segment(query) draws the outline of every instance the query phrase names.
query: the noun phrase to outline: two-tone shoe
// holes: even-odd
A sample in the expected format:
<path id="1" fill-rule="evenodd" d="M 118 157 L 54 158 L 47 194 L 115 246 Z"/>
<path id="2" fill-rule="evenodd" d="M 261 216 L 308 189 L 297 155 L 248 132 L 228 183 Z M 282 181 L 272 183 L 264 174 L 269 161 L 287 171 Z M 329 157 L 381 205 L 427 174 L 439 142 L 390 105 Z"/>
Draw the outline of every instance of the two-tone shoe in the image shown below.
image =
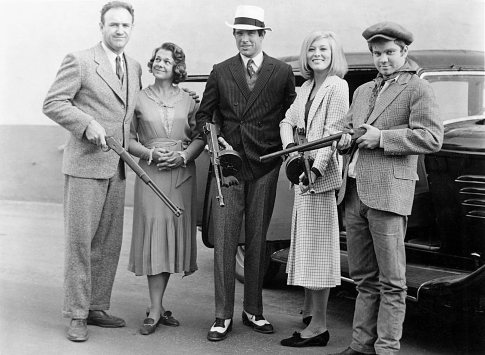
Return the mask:
<path id="1" fill-rule="evenodd" d="M 310 338 L 302 338 L 300 332 L 294 332 L 291 338 L 281 340 L 280 344 L 284 346 L 293 347 L 298 347 L 321 346 L 326 346 L 329 340 L 329 333 L 330 332 L 326 331 L 322 333 Z"/>
<path id="2" fill-rule="evenodd" d="M 207 339 L 211 341 L 219 341 L 223 340 L 227 338 L 228 334 L 232 329 L 232 318 L 230 319 L 226 319 L 216 318 L 216 319 L 207 336 Z"/>
<path id="3" fill-rule="evenodd" d="M 80 342 L 85 341 L 87 340 L 89 336 L 87 327 L 87 323 L 86 319 L 71 319 L 69 327 L 67 333 L 67 338 L 72 341 L 76 342 Z"/>
<path id="4" fill-rule="evenodd" d="M 251 326 L 255 331 L 265 334 L 270 334 L 274 332 L 273 326 L 265 319 L 263 315 L 252 315 L 248 313 L 244 310 L 242 313 L 242 318 L 243 324 L 247 326 Z"/>
<path id="5" fill-rule="evenodd" d="M 127 324 L 124 320 L 118 317 L 108 315 L 105 311 L 99 310 L 90 310 L 87 319 L 87 324 L 101 327 L 110 328 L 116 328 L 123 327 Z"/>

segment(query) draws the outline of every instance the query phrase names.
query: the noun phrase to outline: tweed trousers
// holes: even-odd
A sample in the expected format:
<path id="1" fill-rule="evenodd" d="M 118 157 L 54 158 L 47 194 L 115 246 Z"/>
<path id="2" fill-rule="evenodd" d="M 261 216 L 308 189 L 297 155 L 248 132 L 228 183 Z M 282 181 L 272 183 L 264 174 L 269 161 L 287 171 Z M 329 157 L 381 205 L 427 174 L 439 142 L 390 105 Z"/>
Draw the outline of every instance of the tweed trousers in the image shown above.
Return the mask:
<path id="1" fill-rule="evenodd" d="M 65 317 L 82 319 L 87 318 L 89 310 L 109 310 L 112 289 L 121 250 L 123 226 L 125 186 L 123 164 L 119 164 L 116 174 L 109 179 L 95 179 L 81 178 L 65 175 L 64 200 L 65 246 L 64 293 L 64 302 L 63 313 Z"/>
<path id="2" fill-rule="evenodd" d="M 353 340 L 351 344 L 351 348 L 362 353 L 395 354 L 399 352 L 406 306 L 406 266 L 404 240 L 407 224 L 407 217 L 393 213 L 370 208 L 361 201 L 358 195 L 355 179 L 348 178 L 347 183 L 347 189 L 345 197 L 345 209 L 348 255 L 350 275 L 357 285 L 358 295 L 356 300 L 353 324 Z"/>
<path id="3" fill-rule="evenodd" d="M 228 319 L 233 317 L 235 292 L 235 257 L 244 216 L 245 224 L 244 297 L 244 310 L 251 314 L 258 315 L 263 313 L 262 290 L 266 249 L 266 235 L 274 208 L 278 176 L 281 163 L 272 170 L 258 179 L 239 182 L 239 185 L 223 188 L 223 193 L 225 200 L 225 207 L 220 207 L 216 202 L 213 207 L 214 227 L 214 271 L 216 318 Z"/>

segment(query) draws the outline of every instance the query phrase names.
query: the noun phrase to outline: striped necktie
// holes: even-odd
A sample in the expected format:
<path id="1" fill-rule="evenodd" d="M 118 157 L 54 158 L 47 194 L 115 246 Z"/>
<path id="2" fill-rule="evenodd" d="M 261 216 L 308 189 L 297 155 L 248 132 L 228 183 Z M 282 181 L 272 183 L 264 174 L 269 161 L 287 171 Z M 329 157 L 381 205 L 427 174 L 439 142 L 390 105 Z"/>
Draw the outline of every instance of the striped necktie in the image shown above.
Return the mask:
<path id="1" fill-rule="evenodd" d="M 255 62 L 251 59 L 250 58 L 247 64 L 247 70 L 250 77 L 251 79 L 254 74 L 255 76 L 255 71 L 252 65 Z"/>
<path id="2" fill-rule="evenodd" d="M 124 74 L 121 63 L 121 59 L 120 56 L 117 56 L 116 59 L 116 74 L 118 77 L 121 83 L 123 83 Z"/>

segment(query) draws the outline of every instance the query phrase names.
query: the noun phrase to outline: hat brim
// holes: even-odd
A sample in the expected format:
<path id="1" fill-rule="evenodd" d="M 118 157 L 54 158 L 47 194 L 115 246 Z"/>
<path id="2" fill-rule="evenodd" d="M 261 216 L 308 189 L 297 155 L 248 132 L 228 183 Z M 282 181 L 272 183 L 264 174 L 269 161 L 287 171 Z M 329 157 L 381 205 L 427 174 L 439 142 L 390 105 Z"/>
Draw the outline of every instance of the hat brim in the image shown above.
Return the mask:
<path id="1" fill-rule="evenodd" d="M 272 29 L 268 27 L 259 27 L 251 25 L 243 24 L 239 24 L 235 25 L 231 24 L 226 21 L 225 20 L 225 24 L 229 27 L 234 28 L 232 29 L 249 30 L 265 30 L 272 31 Z"/>
<path id="2" fill-rule="evenodd" d="M 367 42 L 369 42 L 376 38 L 383 38 L 389 40 L 395 40 L 398 38 L 389 36 L 382 34 L 377 34 L 373 36 L 368 39 Z"/>

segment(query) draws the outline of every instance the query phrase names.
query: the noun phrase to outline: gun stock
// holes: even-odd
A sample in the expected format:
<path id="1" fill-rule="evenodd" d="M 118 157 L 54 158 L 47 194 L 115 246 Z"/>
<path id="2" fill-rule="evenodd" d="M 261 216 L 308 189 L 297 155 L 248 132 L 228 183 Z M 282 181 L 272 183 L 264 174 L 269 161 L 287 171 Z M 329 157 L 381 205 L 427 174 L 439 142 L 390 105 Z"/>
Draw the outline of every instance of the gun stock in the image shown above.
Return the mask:
<path id="1" fill-rule="evenodd" d="M 131 156 L 118 142 L 114 137 L 106 137 L 106 141 L 109 148 L 116 152 L 127 165 L 152 189 L 155 193 L 169 208 L 178 218 L 182 214 L 182 210 L 173 203 L 160 189 L 146 173 L 136 162 Z"/>

